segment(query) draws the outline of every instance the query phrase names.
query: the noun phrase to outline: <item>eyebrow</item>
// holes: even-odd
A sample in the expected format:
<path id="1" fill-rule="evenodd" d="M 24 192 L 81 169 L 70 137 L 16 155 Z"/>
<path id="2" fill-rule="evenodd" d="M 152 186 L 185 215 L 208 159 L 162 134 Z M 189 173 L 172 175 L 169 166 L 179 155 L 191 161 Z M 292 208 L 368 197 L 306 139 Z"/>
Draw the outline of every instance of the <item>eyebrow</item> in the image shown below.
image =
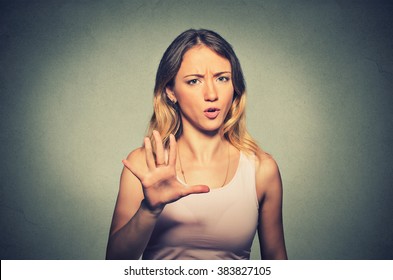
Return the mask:
<path id="1" fill-rule="evenodd" d="M 190 76 L 194 77 L 198 77 L 202 78 L 205 76 L 201 74 L 189 74 L 187 75 L 186 75 L 182 78 L 192 77 Z M 218 72 L 213 75 L 213 77 L 215 77 L 219 76 L 223 74 L 231 74 L 231 71 L 220 71 L 222 72 Z"/>

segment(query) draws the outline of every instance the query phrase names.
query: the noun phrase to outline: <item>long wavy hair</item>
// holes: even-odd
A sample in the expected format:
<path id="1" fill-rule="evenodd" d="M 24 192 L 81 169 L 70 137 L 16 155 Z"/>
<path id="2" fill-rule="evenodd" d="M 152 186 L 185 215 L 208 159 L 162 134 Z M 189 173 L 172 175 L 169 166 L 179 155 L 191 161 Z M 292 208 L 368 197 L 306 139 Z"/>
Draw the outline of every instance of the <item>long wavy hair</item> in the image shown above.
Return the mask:
<path id="1" fill-rule="evenodd" d="M 184 54 L 190 49 L 196 46 L 203 45 L 214 51 L 219 55 L 229 60 L 232 70 L 232 81 L 234 89 L 234 95 L 231 107 L 220 130 L 221 135 L 231 143 L 236 148 L 248 154 L 256 154 L 260 149 L 255 141 L 247 131 L 246 127 L 245 114 L 246 97 L 245 90 L 245 83 L 240 63 L 231 45 L 218 34 L 210 30 L 202 29 L 197 30 L 193 29 L 189 29 L 180 34 L 170 45 L 165 52 L 161 60 L 157 71 L 154 90 L 154 97 L 153 101 L 154 111 L 149 124 L 148 134 L 154 146 L 154 142 L 151 131 L 156 130 L 160 133 L 163 140 L 164 147 L 168 149 L 169 143 L 169 135 L 173 134 L 177 140 L 182 135 L 182 125 L 180 111 L 178 104 L 174 104 L 168 97 L 166 91 L 166 87 L 173 87 L 175 78 L 181 65 Z"/>

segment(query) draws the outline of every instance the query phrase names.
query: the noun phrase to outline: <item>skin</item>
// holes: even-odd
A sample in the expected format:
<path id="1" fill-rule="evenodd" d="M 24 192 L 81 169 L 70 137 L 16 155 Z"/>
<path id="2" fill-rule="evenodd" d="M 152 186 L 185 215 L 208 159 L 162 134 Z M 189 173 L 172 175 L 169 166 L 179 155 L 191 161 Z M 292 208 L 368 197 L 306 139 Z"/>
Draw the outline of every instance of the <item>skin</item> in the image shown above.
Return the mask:
<path id="1" fill-rule="evenodd" d="M 208 192 L 212 189 L 221 187 L 231 180 L 235 174 L 239 162 L 240 152 L 221 137 L 219 131 L 230 108 L 234 92 L 231 77 L 231 67 L 230 62 L 205 46 L 197 46 L 185 52 L 181 66 L 176 76 L 173 88 L 166 88 L 167 95 L 173 101 L 178 102 L 182 120 L 183 132 L 177 141 L 171 134 L 169 152 L 164 151 L 160 134 L 154 130 L 153 134 L 156 144 L 155 158 L 149 138 L 145 138 L 143 147 L 135 150 L 128 155 L 127 159 L 123 160 L 124 166 L 121 176 L 118 198 L 116 203 L 109 237 L 106 258 L 111 259 L 138 259 L 142 254 L 149 240 L 158 218 L 167 203 L 171 203 L 185 196 Z M 278 166 L 271 156 L 261 151 L 256 157 L 256 191 L 259 203 L 260 220 L 258 230 L 262 259 L 287 259 L 284 239 L 282 219 L 282 185 Z M 220 111 L 213 117 L 206 112 L 206 108 L 215 108 Z M 182 185 L 178 177 L 187 182 L 187 189 Z M 181 175 L 180 159 L 186 176 Z"/>

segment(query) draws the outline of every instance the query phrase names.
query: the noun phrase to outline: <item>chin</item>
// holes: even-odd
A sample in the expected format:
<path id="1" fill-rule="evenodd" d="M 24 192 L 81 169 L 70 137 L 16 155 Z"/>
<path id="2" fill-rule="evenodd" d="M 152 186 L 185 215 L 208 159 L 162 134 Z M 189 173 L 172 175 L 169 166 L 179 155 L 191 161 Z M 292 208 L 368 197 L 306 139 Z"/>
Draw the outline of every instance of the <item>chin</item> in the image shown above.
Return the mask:
<path id="1" fill-rule="evenodd" d="M 211 120 L 207 122 L 205 120 L 201 120 L 197 122 L 191 123 L 190 122 L 191 126 L 192 126 L 199 131 L 204 134 L 213 136 L 220 132 L 221 127 L 225 124 L 224 123 L 222 120 L 216 120 L 218 119 L 214 120 Z"/>
<path id="2" fill-rule="evenodd" d="M 217 134 L 217 132 L 218 134 L 220 130 L 222 126 L 222 125 L 218 126 L 202 127 L 199 129 L 202 133 L 207 134 L 212 136 Z"/>

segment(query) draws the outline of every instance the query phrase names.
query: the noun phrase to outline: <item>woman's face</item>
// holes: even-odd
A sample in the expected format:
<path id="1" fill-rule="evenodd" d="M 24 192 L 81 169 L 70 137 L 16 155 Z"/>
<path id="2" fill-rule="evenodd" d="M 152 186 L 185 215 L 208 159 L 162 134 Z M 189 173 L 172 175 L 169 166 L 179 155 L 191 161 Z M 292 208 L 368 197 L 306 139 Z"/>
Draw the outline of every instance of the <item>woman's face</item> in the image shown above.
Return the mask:
<path id="1" fill-rule="evenodd" d="M 166 90 L 169 98 L 173 101 L 177 101 L 179 105 L 182 119 L 183 130 L 185 131 L 188 127 L 192 127 L 204 132 L 212 132 L 216 131 L 221 127 L 230 108 L 233 100 L 234 91 L 231 74 L 231 65 L 229 61 L 207 47 L 202 45 L 194 47 L 189 50 L 184 54 L 181 66 L 175 78 L 174 86 L 171 88 L 167 87 Z"/>

